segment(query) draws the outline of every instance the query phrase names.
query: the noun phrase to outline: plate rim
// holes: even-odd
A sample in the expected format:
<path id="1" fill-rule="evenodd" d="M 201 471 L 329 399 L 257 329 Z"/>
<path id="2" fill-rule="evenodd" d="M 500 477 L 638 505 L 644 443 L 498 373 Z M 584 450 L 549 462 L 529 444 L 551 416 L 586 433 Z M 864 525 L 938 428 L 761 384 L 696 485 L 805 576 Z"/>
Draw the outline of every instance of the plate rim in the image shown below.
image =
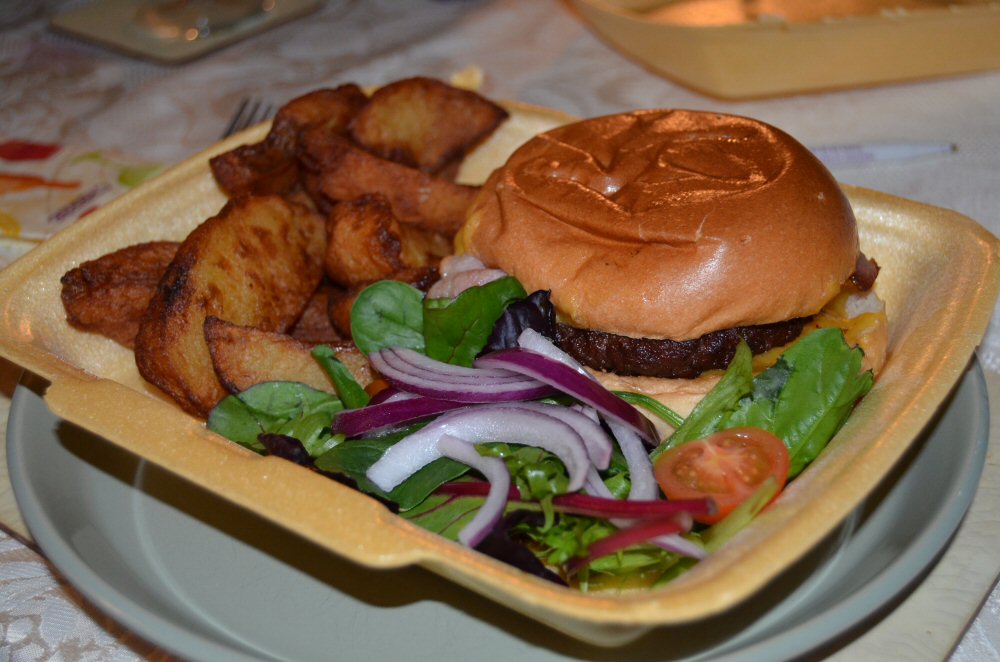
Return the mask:
<path id="1" fill-rule="evenodd" d="M 791 628 L 755 635 L 747 645 L 731 649 L 732 638 L 718 646 L 721 657 L 716 658 L 712 649 L 697 653 L 690 659 L 699 659 L 708 654 L 719 660 L 745 660 L 759 654 L 761 659 L 773 659 L 775 645 L 782 644 L 781 652 L 802 655 L 833 640 L 897 598 L 928 571 L 948 547 L 971 504 L 982 474 L 983 462 L 989 443 L 989 415 L 988 392 L 981 363 L 974 357 L 958 384 L 971 388 L 972 405 L 982 409 L 972 427 L 973 433 L 964 445 L 961 480 L 947 483 L 949 488 L 967 482 L 970 489 L 947 491 L 935 513 L 935 526 L 923 530 L 917 540 L 925 537 L 934 539 L 933 544 L 912 544 L 877 573 L 878 579 L 838 600 L 834 606 L 823 609 Z M 26 442 L 33 422 L 24 412 L 31 397 L 42 398 L 25 381 L 43 379 L 27 371 L 17 385 L 11 405 L 7 434 L 7 453 L 15 496 L 31 532 L 47 557 L 87 599 L 130 631 L 165 649 L 181 655 L 209 655 L 211 659 L 245 662 L 262 658 L 206 636 L 180 627 L 169 619 L 138 604 L 93 569 L 73 548 L 49 516 L 26 468 L 27 449 Z M 839 625 L 829 628 L 831 613 L 848 614 Z M 817 628 L 823 631 L 819 639 L 806 644 L 794 644 L 807 638 Z M 140 458 L 134 477 L 140 477 L 142 464 L 149 461 Z M 48 411 L 55 424 L 63 420 Z M 677 627 L 669 624 L 661 627 L 667 630 Z M 138 490 L 133 480 L 128 489 Z M 858 608 L 857 602 L 866 603 L 868 607 Z M 228 535 L 213 529 L 219 535 Z"/>

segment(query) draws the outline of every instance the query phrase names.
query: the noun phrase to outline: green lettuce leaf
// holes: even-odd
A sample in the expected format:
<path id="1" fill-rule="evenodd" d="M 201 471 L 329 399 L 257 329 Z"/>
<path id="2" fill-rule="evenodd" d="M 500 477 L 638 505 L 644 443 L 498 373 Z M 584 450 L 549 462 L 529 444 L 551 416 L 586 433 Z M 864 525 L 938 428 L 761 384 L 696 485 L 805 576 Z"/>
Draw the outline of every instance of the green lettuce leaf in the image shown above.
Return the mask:
<path id="1" fill-rule="evenodd" d="M 519 282 L 511 277 L 505 277 L 480 286 L 469 288 L 453 299 L 426 299 L 423 313 L 423 333 L 426 344 L 426 354 L 432 358 L 448 363 L 470 367 L 474 359 L 486 345 L 495 324 L 510 303 L 523 299 L 528 295 Z"/>

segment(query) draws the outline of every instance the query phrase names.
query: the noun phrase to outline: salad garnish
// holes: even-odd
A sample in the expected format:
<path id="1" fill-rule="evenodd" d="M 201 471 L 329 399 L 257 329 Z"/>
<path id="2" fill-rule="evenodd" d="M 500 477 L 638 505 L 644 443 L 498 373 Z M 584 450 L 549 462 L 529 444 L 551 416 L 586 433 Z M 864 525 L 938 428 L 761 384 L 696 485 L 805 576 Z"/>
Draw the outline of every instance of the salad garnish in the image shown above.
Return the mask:
<path id="1" fill-rule="evenodd" d="M 839 329 L 814 330 L 786 351 L 774 366 L 754 376 L 750 349 L 742 343 L 715 388 L 685 418 L 643 394 L 610 392 L 554 343 L 554 313 L 546 292 L 526 293 L 517 280 L 506 275 L 466 289 L 451 298 L 430 297 L 403 282 L 383 281 L 367 287 L 357 298 L 351 317 L 354 340 L 389 387 L 373 397 L 358 385 L 328 347 L 317 347 L 312 354 L 331 378 L 331 393 L 292 382 L 269 382 L 223 399 L 208 418 L 208 428 L 260 453 L 278 455 L 320 471 L 376 497 L 409 521 L 543 577 L 589 590 L 657 585 L 681 573 L 736 534 L 820 453 L 873 383 L 872 372 L 861 370 L 862 351 L 847 345 Z M 660 418 L 674 432 L 660 440 L 647 414 Z"/>

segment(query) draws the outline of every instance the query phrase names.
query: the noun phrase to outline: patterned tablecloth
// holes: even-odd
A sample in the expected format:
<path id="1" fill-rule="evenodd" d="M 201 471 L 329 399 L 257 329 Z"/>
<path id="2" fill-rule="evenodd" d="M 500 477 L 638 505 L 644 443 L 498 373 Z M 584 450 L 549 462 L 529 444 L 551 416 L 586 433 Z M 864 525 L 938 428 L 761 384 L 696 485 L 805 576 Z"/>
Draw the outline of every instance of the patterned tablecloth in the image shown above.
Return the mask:
<path id="1" fill-rule="evenodd" d="M 313 88 L 351 81 L 371 86 L 416 74 L 445 78 L 473 66 L 483 73 L 482 92 L 492 97 L 514 99 L 587 116 L 652 106 L 710 109 L 754 116 L 779 126 L 809 145 L 893 141 L 954 142 L 956 152 L 921 159 L 833 167 L 834 174 L 842 181 L 957 210 L 1000 234 L 1000 72 L 782 98 L 729 102 L 706 97 L 657 76 L 600 41 L 568 6 L 554 0 L 427 1 L 423 0 L 328 0 L 317 12 L 181 66 L 158 65 L 56 34 L 47 28 L 47 17 L 82 3 L 28 0 L 0 13 L 0 141 L 8 150 L 24 141 L 60 147 L 61 161 L 0 160 L 0 217 L 0 267 L 52 231 L 167 164 L 181 160 L 216 141 L 243 97 L 251 96 L 279 103 Z M 0 497 L 0 568 L 0 657 L 7 659 L 169 659 L 169 655 L 146 644 L 88 605 L 18 532 L 22 524 L 8 492 Z M 896 642 L 931 634 L 922 624 L 934 603 L 933 587 L 921 587 L 896 611 L 836 655 L 843 659 L 884 659 Z M 953 652 L 934 652 L 928 659 L 950 655 L 953 662 L 1000 660 L 1000 596 L 993 594 Z M 1000 331 L 996 317 L 978 356 L 987 370 L 993 402 L 1000 391 Z M 38 213 L 4 195 L 27 177 L 44 180 Z M 4 423 L 19 369 L 0 361 L 0 423 Z M 91 187 L 91 199 L 80 201 L 80 192 L 57 204 L 53 197 L 67 174 Z M 998 441 L 994 436 L 988 462 L 993 469 Z M 990 589 L 987 581 L 976 589 L 985 597 Z M 935 583 L 936 569 L 925 583 Z"/>

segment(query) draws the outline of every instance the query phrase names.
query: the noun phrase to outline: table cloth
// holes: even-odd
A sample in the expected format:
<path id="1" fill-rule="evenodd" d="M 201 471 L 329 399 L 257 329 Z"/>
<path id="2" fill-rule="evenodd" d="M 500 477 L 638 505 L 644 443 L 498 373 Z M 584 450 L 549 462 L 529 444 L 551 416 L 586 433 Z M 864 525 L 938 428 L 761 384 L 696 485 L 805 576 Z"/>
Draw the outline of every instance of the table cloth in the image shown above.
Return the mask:
<path id="1" fill-rule="evenodd" d="M 27 2 L 0 14 L 0 137 L 44 143 L 149 170 L 181 160 L 216 142 L 242 98 L 252 97 L 278 104 L 308 90 L 350 81 L 372 86 L 416 74 L 448 78 L 462 71 L 482 74 L 482 93 L 558 109 L 581 117 L 647 107 L 699 108 L 748 115 L 776 124 L 808 145 L 880 142 L 954 143 L 956 151 L 921 158 L 831 167 L 840 181 L 956 210 L 1000 234 L 1000 72 L 983 72 L 948 78 L 765 99 L 726 101 L 706 97 L 658 76 L 603 43 L 568 5 L 554 0 L 328 0 L 316 12 L 180 66 L 159 65 L 51 32 L 47 21 L 53 14 L 80 6 L 82 2 Z M 170 654 L 142 641 L 87 604 L 31 544 L 6 493 L 0 519 L 6 527 L 0 534 L 0 655 L 5 659 L 171 659 Z M 933 619 L 924 619 L 939 587 L 962 573 L 949 564 L 950 549 L 929 577 L 893 612 L 832 652 L 834 659 L 903 659 L 1000 660 L 1000 594 L 992 594 L 952 651 L 948 633 L 934 632 Z M 36 217 L 0 224 L 0 261 L 9 261 L 41 239 L 20 228 L 35 225 L 58 229 L 50 217 Z M 985 369 L 993 403 L 1000 392 L 1000 319 L 997 314 L 977 355 Z M 4 429 L 10 398 L 20 371 L 14 365 L 0 361 L 0 429 Z M 993 432 L 987 470 L 994 469 L 1000 441 Z M 995 575 L 978 588 L 986 597 Z M 989 509 L 978 497 L 974 508 Z M 922 647 L 922 638 L 938 642 Z"/>

